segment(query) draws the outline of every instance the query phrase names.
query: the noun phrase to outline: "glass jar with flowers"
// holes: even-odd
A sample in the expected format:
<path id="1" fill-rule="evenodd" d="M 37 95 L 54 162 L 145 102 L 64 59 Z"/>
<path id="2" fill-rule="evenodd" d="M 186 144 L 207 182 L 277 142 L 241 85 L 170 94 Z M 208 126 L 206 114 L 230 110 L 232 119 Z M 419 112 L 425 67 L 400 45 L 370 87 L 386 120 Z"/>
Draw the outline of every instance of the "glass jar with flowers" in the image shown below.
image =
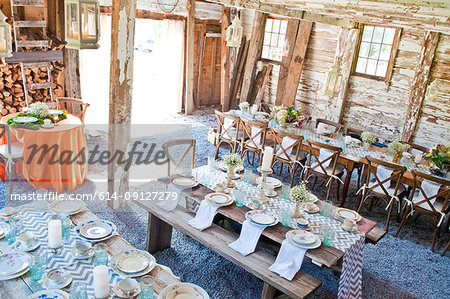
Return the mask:
<path id="1" fill-rule="evenodd" d="M 248 102 L 241 102 L 239 105 L 239 107 L 242 112 L 243 113 L 247 113 L 249 112 L 249 108 L 250 106 Z"/>
<path id="2" fill-rule="evenodd" d="M 425 153 L 424 159 L 431 162 L 430 168 L 430 172 L 435 175 L 443 177 L 450 171 L 450 144 L 444 145 L 440 144 L 436 144 L 436 145 L 428 149 L 426 155 Z"/>
<path id="3" fill-rule="evenodd" d="M 403 143 L 399 141 L 394 141 L 388 145 L 388 149 L 392 152 L 393 158 L 392 162 L 398 164 L 404 152 L 406 152 L 410 149 L 410 145 Z"/>
<path id="4" fill-rule="evenodd" d="M 232 181 L 234 174 L 234 169 L 238 166 L 242 165 L 243 163 L 242 159 L 241 158 L 238 154 L 233 153 L 223 156 L 222 160 L 224 164 L 228 169 L 227 173 L 227 177 L 226 186 L 230 188 L 234 188 L 236 184 Z"/>
<path id="5" fill-rule="evenodd" d="M 290 192 L 290 199 L 295 202 L 295 210 L 293 216 L 293 218 L 302 218 L 302 214 L 300 211 L 300 206 L 301 204 L 310 200 L 310 193 L 306 188 L 306 183 L 303 181 L 300 185 L 293 187 Z"/>
<path id="6" fill-rule="evenodd" d="M 374 142 L 375 142 L 377 138 L 376 137 L 373 133 L 365 131 L 361 135 L 361 139 L 363 142 L 363 147 L 365 151 L 369 150 L 370 145 Z"/>

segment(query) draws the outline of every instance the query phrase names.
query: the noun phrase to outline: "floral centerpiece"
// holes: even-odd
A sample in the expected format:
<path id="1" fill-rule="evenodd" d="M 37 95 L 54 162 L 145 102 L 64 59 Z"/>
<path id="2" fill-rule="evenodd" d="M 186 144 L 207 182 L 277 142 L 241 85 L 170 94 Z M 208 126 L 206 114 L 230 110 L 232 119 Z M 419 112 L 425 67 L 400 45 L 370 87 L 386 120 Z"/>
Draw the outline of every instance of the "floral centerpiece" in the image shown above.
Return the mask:
<path id="1" fill-rule="evenodd" d="M 303 216 L 302 215 L 300 211 L 300 204 L 304 202 L 306 202 L 310 200 L 310 193 L 306 188 L 306 183 L 303 181 L 300 185 L 293 187 L 290 192 L 290 196 L 291 200 L 295 202 L 295 211 L 293 215 L 294 218 L 300 218 Z"/>
<path id="2" fill-rule="evenodd" d="M 234 182 L 232 181 L 234 174 L 234 168 L 243 164 L 243 162 L 241 158 L 238 154 L 233 153 L 223 156 L 222 160 L 224 164 L 228 168 L 226 186 L 231 188 L 235 186 Z"/>
<path id="3" fill-rule="evenodd" d="M 363 141 L 363 145 L 365 150 L 368 150 L 371 144 L 376 141 L 377 138 L 376 137 L 373 133 L 365 131 L 361 135 L 361 140 Z"/>
<path id="4" fill-rule="evenodd" d="M 45 118 L 50 115 L 49 111 L 49 107 L 44 103 L 40 102 L 37 102 L 30 105 L 29 112 L 30 114 L 34 114 L 37 117 L 41 118 Z"/>
<path id="5" fill-rule="evenodd" d="M 34 130 L 38 130 L 44 122 L 45 119 L 48 119 L 54 122 L 60 121 L 67 118 L 67 112 L 63 110 L 56 116 L 54 116 L 49 112 L 51 111 L 47 105 L 47 104 L 40 102 L 32 103 L 27 113 L 20 113 L 13 117 L 8 118 L 7 122 L 11 127 L 16 128 L 22 128 Z M 18 117 L 33 117 L 37 119 L 37 121 L 30 123 L 24 123 L 14 121 Z M 54 117 L 58 117 L 55 120 Z"/>
<path id="6" fill-rule="evenodd" d="M 244 112 L 248 112 L 250 106 L 248 102 L 242 102 L 239 104 L 239 108 Z"/>
<path id="7" fill-rule="evenodd" d="M 444 176 L 450 169 L 450 144 L 444 145 L 440 144 L 436 144 L 436 145 L 428 149 L 426 155 L 425 153 L 424 159 L 431 162 L 430 170 L 432 174 L 440 176 Z"/>
<path id="8" fill-rule="evenodd" d="M 271 118 L 273 119 L 279 124 L 283 126 L 293 125 L 294 126 L 301 126 L 305 120 L 305 118 L 302 114 L 301 112 L 301 108 L 295 109 L 293 106 L 289 107 L 279 106 L 275 106 L 271 108 Z"/>
<path id="9" fill-rule="evenodd" d="M 393 153 L 393 163 L 399 163 L 403 153 L 408 151 L 410 149 L 410 145 L 403 143 L 399 141 L 394 141 L 388 145 L 388 149 L 392 151 Z"/>

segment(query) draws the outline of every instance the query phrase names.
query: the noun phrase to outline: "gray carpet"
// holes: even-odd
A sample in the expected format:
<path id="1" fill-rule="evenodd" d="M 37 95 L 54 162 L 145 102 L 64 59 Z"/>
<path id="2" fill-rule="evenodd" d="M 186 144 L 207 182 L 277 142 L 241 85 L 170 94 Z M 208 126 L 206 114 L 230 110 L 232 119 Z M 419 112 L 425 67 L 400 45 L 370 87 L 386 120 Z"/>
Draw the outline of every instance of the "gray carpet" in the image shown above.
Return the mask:
<path id="1" fill-rule="evenodd" d="M 363 279 L 363 298 L 450 298 L 450 253 L 443 257 L 439 255 L 449 238 L 448 234 L 441 234 L 435 253 L 430 251 L 431 238 L 433 229 L 430 219 L 423 216 L 410 221 L 397 238 L 392 236 L 399 224 L 393 220 L 389 232 L 377 245 L 367 244 L 364 250 Z M 214 253 L 204 246 L 174 230 L 172 241 L 172 247 L 155 254 L 158 262 L 168 266 L 184 281 L 193 282 L 205 288 L 212 298 L 259 298 L 262 288 L 262 282 L 243 270 Z M 144 211 L 133 205 L 124 208 L 120 211 L 113 212 L 106 207 L 95 204 L 89 204 L 99 217 L 110 220 L 117 224 L 119 233 L 134 246 L 140 249 L 145 249 L 145 233 L 147 225 L 147 216 Z M 207 128 L 214 123 L 214 117 L 206 112 L 188 117 L 180 117 L 175 121 L 193 124 L 193 136 L 197 141 L 195 166 L 207 164 L 207 156 L 214 153 L 214 147 L 206 141 Z M 324 284 L 310 297 L 315 298 L 335 298 L 337 293 L 339 278 L 330 271 L 305 262 L 302 266 L 303 271 L 322 280 Z M 361 213 L 383 225 L 386 218 L 384 208 L 379 202 L 369 214 L 364 209 Z M 356 208 L 356 179 L 354 176 L 345 207 Z M 81 193 L 94 193 L 96 189 L 95 183 L 88 180 L 73 192 Z M 23 194 L 35 191 L 28 183 L 23 181 L 15 185 L 14 192 Z M 324 185 L 318 184 L 313 192 L 322 199 L 325 194 Z M 88 139 L 89 146 L 98 143 L 100 137 Z M 148 190 L 148 185 L 132 187 L 138 190 Z M 104 170 L 89 166 L 89 172 L 95 172 Z M 0 191 L 3 195 L 6 187 L 1 182 Z M 227 153 L 226 148 L 219 153 Z M 282 180 L 287 180 L 287 176 L 282 176 Z M 250 167 L 246 161 L 246 167 Z M 17 202 L 11 204 L 22 204 Z"/>

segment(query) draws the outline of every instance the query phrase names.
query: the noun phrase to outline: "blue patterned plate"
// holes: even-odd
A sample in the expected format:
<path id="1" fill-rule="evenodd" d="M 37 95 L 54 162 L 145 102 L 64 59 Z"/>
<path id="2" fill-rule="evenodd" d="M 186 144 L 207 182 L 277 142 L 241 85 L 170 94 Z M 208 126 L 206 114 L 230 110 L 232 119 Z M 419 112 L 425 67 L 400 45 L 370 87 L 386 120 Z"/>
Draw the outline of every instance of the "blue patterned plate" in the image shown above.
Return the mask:
<path id="1" fill-rule="evenodd" d="M 92 242 L 96 242 L 103 241 L 111 237 L 116 234 L 117 228 L 115 224 L 109 221 L 100 219 L 98 220 L 93 220 L 80 223 L 76 226 L 75 231 L 78 237 L 85 240 Z M 109 233 L 100 237 L 97 233 L 93 234 L 96 227 L 99 228 L 106 229 L 108 229 L 104 231 L 109 231 Z M 89 230 L 89 234 L 85 233 Z M 93 237 L 87 237 L 92 236 Z"/>
<path id="2" fill-rule="evenodd" d="M 27 297 L 26 299 L 69 299 L 69 295 L 67 292 L 60 290 L 44 290 L 33 294 Z"/>

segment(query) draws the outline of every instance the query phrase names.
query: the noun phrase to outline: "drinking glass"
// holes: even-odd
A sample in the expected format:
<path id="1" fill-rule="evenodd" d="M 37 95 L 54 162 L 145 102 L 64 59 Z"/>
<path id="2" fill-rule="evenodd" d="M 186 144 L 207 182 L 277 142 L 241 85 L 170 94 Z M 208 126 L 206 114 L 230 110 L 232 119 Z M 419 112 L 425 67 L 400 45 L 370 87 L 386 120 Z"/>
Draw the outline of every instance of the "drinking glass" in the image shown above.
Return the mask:
<path id="1" fill-rule="evenodd" d="M 247 169 L 247 167 L 244 171 L 244 182 L 250 184 L 251 184 L 252 171 L 251 169 Z"/>
<path id="2" fill-rule="evenodd" d="M 281 198 L 285 200 L 289 200 L 290 196 L 290 189 L 291 189 L 289 184 L 284 184 L 282 185 Z"/>
<path id="3" fill-rule="evenodd" d="M 148 275 L 144 276 L 143 276 L 140 281 L 141 293 L 140 292 L 141 299 L 153 299 L 154 293 L 154 279 L 152 276 Z"/>
<path id="4" fill-rule="evenodd" d="M 87 299 L 87 285 L 84 283 L 73 283 L 70 289 L 70 292 L 69 299 Z"/>
<path id="5" fill-rule="evenodd" d="M 208 156 L 208 163 L 209 169 L 211 172 L 214 171 L 215 167 L 215 159 L 214 155 L 210 155 L 212 156 Z"/>
<path id="6" fill-rule="evenodd" d="M 281 214 L 282 221 L 282 225 L 285 226 L 289 227 L 291 225 L 292 221 L 292 210 L 288 208 L 283 208 L 282 211 L 282 216 Z"/>
<path id="7" fill-rule="evenodd" d="M 12 219 L 8 219 L 10 220 L 7 220 L 3 228 L 5 239 L 6 242 L 10 245 L 12 245 L 16 240 L 16 221 Z"/>
<path id="8" fill-rule="evenodd" d="M 335 234 L 335 229 L 330 225 L 328 225 L 324 227 L 324 235 L 323 244 L 326 246 L 331 246 L 334 240 Z"/>
<path id="9" fill-rule="evenodd" d="M 29 266 L 30 276 L 33 281 L 38 281 L 42 279 L 43 275 L 43 267 L 44 259 L 42 255 L 36 254 L 29 257 Z"/>
<path id="10" fill-rule="evenodd" d="M 332 202 L 328 200 L 324 201 L 322 201 L 322 216 L 326 217 L 330 217 L 331 212 L 332 208 Z"/>
<path id="11" fill-rule="evenodd" d="M 107 265 L 108 263 L 107 245 L 103 243 L 99 243 L 94 246 L 94 264 L 95 266 L 102 265 Z"/>
<path id="12" fill-rule="evenodd" d="M 244 205 L 245 199 L 245 194 L 244 192 L 240 190 L 236 190 L 234 193 L 236 204 L 238 207 L 242 207 Z"/>

